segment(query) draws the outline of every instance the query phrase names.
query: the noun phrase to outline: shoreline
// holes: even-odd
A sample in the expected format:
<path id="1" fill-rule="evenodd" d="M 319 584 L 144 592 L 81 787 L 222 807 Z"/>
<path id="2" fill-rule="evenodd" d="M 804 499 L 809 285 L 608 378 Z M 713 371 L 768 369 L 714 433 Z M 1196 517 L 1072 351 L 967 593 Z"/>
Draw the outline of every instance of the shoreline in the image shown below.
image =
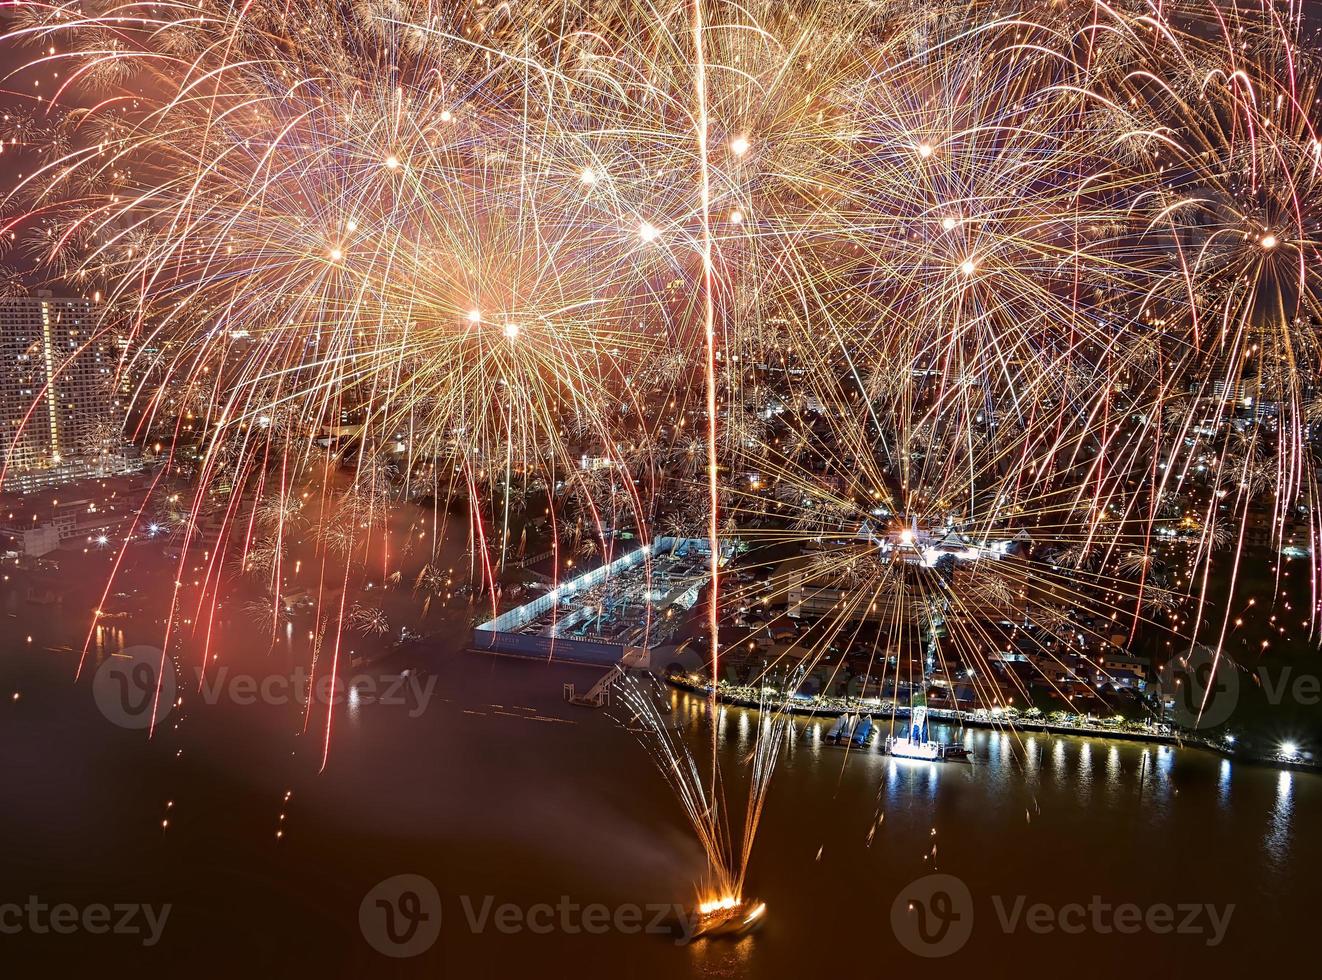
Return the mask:
<path id="1" fill-rule="evenodd" d="M 1095 739 L 1110 739 L 1172 746 L 1176 748 L 1206 751 L 1231 761 L 1287 771 L 1322 773 L 1322 765 L 1301 760 L 1292 760 L 1234 752 L 1230 747 L 1202 738 L 1154 731 L 1150 732 L 1059 724 L 1046 721 L 1017 719 L 1013 722 L 972 717 L 968 712 L 929 708 L 929 717 L 935 721 L 991 730 L 1011 729 Z M 827 717 L 864 708 L 858 704 L 838 703 L 815 696 L 810 699 L 790 698 L 783 707 L 792 715 Z M 718 691 L 715 699 L 721 704 L 760 711 L 764 708 L 754 697 Z M 676 677 L 663 677 L 664 682 L 673 688 L 707 698 L 712 694 L 710 686 L 697 684 Z M 909 707 L 883 702 L 877 706 L 880 716 L 908 717 Z"/>

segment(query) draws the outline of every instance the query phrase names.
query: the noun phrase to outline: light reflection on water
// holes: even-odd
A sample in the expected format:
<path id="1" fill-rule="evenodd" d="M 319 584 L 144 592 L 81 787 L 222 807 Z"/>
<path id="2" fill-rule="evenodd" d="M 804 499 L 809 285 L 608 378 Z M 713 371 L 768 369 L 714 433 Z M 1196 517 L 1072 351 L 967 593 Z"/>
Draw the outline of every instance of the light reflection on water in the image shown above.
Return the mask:
<path id="1" fill-rule="evenodd" d="M 86 635 L 59 637 L 19 600 L 20 636 L 35 633 L 30 667 L 10 677 L 24 698 L 0 716 L 11 752 L 0 759 L 14 792 L 5 803 L 5 825 L 36 895 L 77 896 L 31 869 L 69 867 L 71 877 L 135 883 L 124 895 L 176 902 L 169 937 L 193 958 L 219 935 L 238 951 L 271 949 L 270 932 L 298 938 L 296 971 L 340 976 L 347 961 L 368 952 L 357 936 L 358 904 L 368 888 L 389 874 L 418 870 L 454 894 L 490 894 L 518 900 L 671 898 L 689 895 L 700 855 L 664 778 L 634 741 L 597 712 L 563 706 L 554 670 L 451 652 L 431 660 L 446 699 L 418 717 L 354 695 L 340 716 L 326 773 L 316 774 L 319 715 L 304 736 L 301 710 L 195 706 L 177 743 L 168 731 L 150 741 L 92 718 L 79 730 L 66 721 L 91 704 L 88 686 L 69 683 L 76 654 L 43 653 L 41 640 L 80 647 Z M 1322 796 L 1320 777 L 1234 763 L 1202 752 L 1099 739 L 937 726 L 936 738 L 961 741 L 976 755 L 971 765 L 897 761 L 878 751 L 890 725 L 880 718 L 873 746 L 848 750 L 823 743 L 834 717 L 798 718 L 775 777 L 751 865 L 752 889 L 772 910 L 765 933 L 737 943 L 675 947 L 621 936 L 591 937 L 578 946 L 533 936 L 521 954 L 481 936 L 465 940 L 457 908 L 436 955 L 402 976 L 533 976 L 555 961 L 602 965 L 640 980 L 720 977 L 801 978 L 812 972 L 908 972 L 914 962 L 894 943 L 886 918 L 897 888 L 930 871 L 931 830 L 940 836 L 940 870 L 958 875 L 979 897 L 1021 894 L 1057 900 L 1240 901 L 1230 939 L 1259 951 L 1261 936 L 1290 931 L 1310 906 L 1307 882 L 1322 857 L 1310 834 Z M 221 663 L 260 675 L 308 660 L 304 625 L 282 624 L 272 651 L 264 634 L 249 650 L 226 644 Z M 737 797 L 757 714 L 722 706 L 716 724 L 728 793 Z M 977 938 L 950 966 L 982 976 L 1006 976 L 1034 962 L 1035 950 L 1022 944 L 984 959 Z M 705 699 L 674 695 L 675 716 L 700 761 L 711 744 L 711 720 Z M 535 705 L 562 725 L 463 711 L 495 702 Z M 1083 942 L 1052 962 L 1085 975 L 1126 975 L 1113 963 L 1074 960 Z M 118 621 L 97 628 L 90 659 L 101 660 L 127 643 Z M 1177 945 L 1156 951 L 1172 976 L 1195 974 Z M 270 850 L 279 814 L 288 809 L 290 830 L 279 851 Z M 162 626 L 130 630 L 128 643 L 159 643 Z M 163 837 L 160 805 L 177 800 L 178 823 Z M 1148 960 L 1132 947 L 1112 943 L 1125 968 Z M 164 881 L 159 896 L 140 895 L 138 883 Z M 373 976 L 389 965 L 370 959 L 360 969 Z M 995 920 L 984 901 L 977 929 Z"/>
<path id="2" fill-rule="evenodd" d="M 93 631 L 92 643 L 90 651 L 92 655 L 91 662 L 99 665 L 106 657 L 125 649 L 125 638 L 124 631 L 119 627 L 99 622 Z"/>
<path id="3" fill-rule="evenodd" d="M 936 726 L 935 737 L 964 743 L 975 755 L 971 764 L 891 760 L 878 749 L 890 726 L 881 718 L 872 746 L 847 750 L 822 741 L 834 717 L 798 717 L 780 762 L 751 862 L 751 888 L 773 911 L 766 934 L 739 943 L 674 951 L 615 937 L 585 948 L 588 956 L 619 962 L 658 960 L 637 977 L 799 976 L 822 956 L 821 936 L 877 930 L 876 946 L 853 960 L 833 946 L 828 963 L 854 972 L 894 949 L 886 922 L 890 900 L 902 884 L 930 871 L 931 831 L 938 831 L 940 871 L 956 874 L 981 896 L 1055 889 L 1060 900 L 1085 900 L 1095 892 L 1114 900 L 1182 901 L 1261 896 L 1261 909 L 1242 908 L 1236 920 L 1280 921 L 1288 905 L 1302 906 L 1299 867 L 1317 867 L 1318 847 L 1304 835 L 1322 792 L 1319 777 L 1241 765 L 1206 753 L 1138 743 Z M 69 802 L 53 820 L 36 793 L 14 802 L 27 827 L 54 826 L 51 854 L 104 823 L 107 834 L 129 833 L 113 808 L 84 805 L 81 794 L 95 790 L 123 809 L 125 773 L 153 825 L 155 798 L 176 800 L 190 821 L 209 811 L 244 829 L 223 859 L 250 877 L 204 879 L 229 907 L 248 908 L 281 797 L 292 784 L 296 790 L 281 886 L 295 891 L 307 876 L 307 908 L 330 908 L 336 935 L 353 934 L 357 904 L 366 888 L 390 873 L 416 869 L 467 893 L 529 894 L 535 898 L 655 895 L 668 874 L 688 889 L 697 852 L 664 779 L 603 712 L 570 708 L 559 702 L 559 681 L 540 668 L 462 656 L 439 684 L 447 700 L 415 719 L 368 698 L 349 699 L 325 775 L 288 776 L 280 734 L 301 723 L 300 712 L 273 712 L 278 734 L 253 732 L 251 754 L 207 758 L 194 745 L 168 778 L 138 774 L 147 759 L 173 753 L 173 742 L 115 738 L 115 766 L 71 772 Z M 758 730 L 758 713 L 722 706 L 716 722 L 727 794 L 737 798 L 746 755 Z M 671 699 L 696 759 L 705 762 L 711 743 L 711 715 L 704 699 L 682 695 Z M 197 708 L 185 733 L 213 728 L 226 742 L 247 745 L 249 734 L 233 725 L 254 711 Z M 567 722 L 555 725 L 462 712 L 495 702 L 532 705 Z M 32 752 L 9 762 L 21 782 L 61 776 Z M 94 639 L 98 656 L 123 644 L 123 636 L 107 623 Z M 288 896 L 257 890 L 261 910 L 287 916 Z M 351 881 L 326 902 L 322 863 Z M 213 869 L 212 839 L 198 836 L 196 866 Z M 70 743 L 70 758 L 90 755 L 106 734 L 97 724 L 88 746 Z M 531 948 L 519 970 L 531 973 L 546 962 L 545 945 Z M 202 901 L 179 883 L 174 894 L 182 911 Z M 500 950 L 474 942 L 471 963 L 485 963 Z M 508 956 L 486 969 L 486 975 L 517 975 Z M 182 820 L 170 846 L 193 846 Z M 1069 845 L 1069 860 L 1044 860 L 1050 849 Z M 22 705 L 35 703 L 40 693 L 33 680 Z M 68 684 L 51 696 L 85 695 Z M 96 870 L 103 854 L 82 855 Z"/>
<path id="4" fill-rule="evenodd" d="M 1088 807 L 1093 801 L 1093 778 L 1092 757 L 1093 747 L 1092 743 L 1084 741 L 1080 746 L 1078 764 L 1074 777 L 1077 796 L 1081 804 Z"/>
<path id="5" fill-rule="evenodd" d="M 1289 861 L 1291 848 L 1291 834 L 1293 810 L 1294 774 L 1287 770 L 1279 773 L 1276 783 L 1276 799 L 1271 811 L 1270 821 L 1264 841 L 1264 850 L 1277 871 L 1284 871 Z"/>
<path id="6" fill-rule="evenodd" d="M 1204 805 L 1219 816 L 1216 823 L 1229 833 L 1246 816 L 1230 811 L 1240 768 L 1259 778 L 1265 770 L 1195 751 L 1166 746 L 1047 734 L 933 725 L 933 738 L 962 744 L 974 754 L 971 763 L 930 763 L 887 758 L 881 748 L 890 726 L 887 718 L 877 718 L 874 738 L 869 746 L 845 748 L 826 744 L 824 736 L 834 717 L 794 717 L 776 793 L 798 793 L 782 786 L 802 778 L 802 766 L 821 771 L 836 782 L 855 777 L 878 780 L 877 799 L 883 808 L 936 805 L 945 782 L 972 786 L 991 810 L 1004 806 L 1006 814 L 1036 809 L 1042 799 L 1055 808 L 1134 808 L 1150 831 L 1173 825 L 1178 810 Z M 1274 794 L 1261 845 L 1274 873 L 1285 872 L 1293 845 L 1293 773 L 1283 772 L 1274 778 Z M 724 706 L 720 710 L 722 750 L 745 752 L 751 747 L 757 711 Z M 1199 802 L 1180 805 L 1181 781 L 1176 778 L 1177 766 L 1196 773 L 1207 773 L 1205 794 L 1189 788 Z M 696 730 L 703 725 L 707 706 L 700 698 L 685 696 L 688 722 Z M 732 720 L 736 736 L 728 738 Z"/>
<path id="7" fill-rule="evenodd" d="M 1107 753 L 1106 764 L 1107 783 L 1110 790 L 1117 790 L 1121 777 L 1120 751 L 1116 745 L 1111 745 Z"/>

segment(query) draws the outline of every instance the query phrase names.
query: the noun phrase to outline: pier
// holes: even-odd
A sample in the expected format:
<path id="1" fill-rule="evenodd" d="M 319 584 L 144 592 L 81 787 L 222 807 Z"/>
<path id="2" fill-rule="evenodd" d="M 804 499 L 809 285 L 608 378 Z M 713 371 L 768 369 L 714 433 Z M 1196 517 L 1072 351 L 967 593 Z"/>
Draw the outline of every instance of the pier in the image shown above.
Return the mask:
<path id="1" fill-rule="evenodd" d="M 973 712 L 928 708 L 929 718 L 962 726 L 989 729 L 1013 729 L 1019 731 L 1150 743 L 1208 751 L 1236 762 L 1304 772 L 1322 772 L 1322 765 L 1304 761 L 1235 752 L 1232 747 L 1213 740 L 1155 729 L 1148 731 L 1055 723 L 1037 719 L 977 717 Z M 870 709 L 878 717 L 907 718 L 911 712 L 909 706 L 885 701 L 874 705 L 817 696 L 809 698 L 791 696 L 781 703 L 789 714 L 813 717 Z M 756 696 L 718 688 L 715 696 L 718 703 L 754 710 L 763 710 L 766 700 Z M 680 677 L 667 677 L 666 682 L 675 688 L 707 698 L 712 694 L 710 685 L 695 684 Z"/>

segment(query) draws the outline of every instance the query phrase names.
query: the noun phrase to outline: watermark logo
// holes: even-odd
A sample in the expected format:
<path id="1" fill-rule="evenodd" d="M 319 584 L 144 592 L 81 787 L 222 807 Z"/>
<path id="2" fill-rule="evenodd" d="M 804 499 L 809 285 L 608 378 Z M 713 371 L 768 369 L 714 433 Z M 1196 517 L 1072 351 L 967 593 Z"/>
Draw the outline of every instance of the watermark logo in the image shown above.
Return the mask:
<path id="1" fill-rule="evenodd" d="M 382 881 L 369 891 L 360 905 L 359 914 L 360 929 L 367 942 L 382 955 L 394 958 L 409 958 L 423 954 L 434 945 L 440 933 L 442 918 L 441 900 L 435 885 L 425 877 L 417 874 L 400 874 Z"/>
<path id="2" fill-rule="evenodd" d="M 591 935 L 651 935 L 665 938 L 677 945 L 685 945 L 702 936 L 703 919 L 697 907 L 674 902 L 609 904 L 598 902 L 581 903 L 564 894 L 555 902 L 520 903 L 500 901 L 496 895 L 457 895 L 459 915 L 449 918 L 454 927 L 472 934 Z M 377 951 L 394 959 L 422 955 L 436 943 L 441 929 L 442 903 L 436 886 L 424 876 L 403 873 L 380 882 L 367 893 L 359 907 L 359 925 L 365 940 Z"/>
<path id="3" fill-rule="evenodd" d="M 68 903 L 49 904 L 30 894 L 24 903 L 0 903 L 0 935 L 15 935 L 23 933 L 38 935 L 69 935 L 80 932 L 96 935 L 138 936 L 142 946 L 150 948 L 159 942 L 173 906 L 169 903 L 158 906 L 142 903 L 93 904 L 79 906 Z"/>
<path id="4" fill-rule="evenodd" d="M 1179 726 L 1191 729 L 1215 728 L 1228 720 L 1236 707 L 1239 695 L 1239 680 L 1237 666 L 1229 656 L 1217 657 L 1215 651 L 1203 646 L 1197 646 L 1184 657 L 1174 658 L 1161 668 L 1162 690 L 1172 699 L 1171 716 Z"/>
<path id="5" fill-rule="evenodd" d="M 1073 935 L 1092 933 L 1100 935 L 1149 933 L 1156 935 L 1179 934 L 1199 937 L 1207 947 L 1218 947 L 1223 940 L 1235 908 L 1234 904 L 1219 906 L 1208 903 L 1155 903 L 1144 907 L 1134 903 L 1109 903 L 1098 895 L 1092 895 L 1087 903 L 1067 903 L 1057 906 L 1042 902 L 1031 903 L 1021 894 L 1008 903 L 999 894 L 991 899 L 999 926 L 1006 935 L 1016 933 L 1021 927 L 1032 933 L 1042 935 L 1058 932 Z"/>
<path id="6" fill-rule="evenodd" d="M 966 944 L 973 932 L 974 906 L 971 893 L 963 881 L 950 874 L 931 874 L 912 881 L 898 893 L 891 907 L 891 923 L 895 936 L 906 949 L 920 957 L 934 958 L 952 955 Z"/>
<path id="7" fill-rule="evenodd" d="M 410 717 L 418 717 L 425 711 L 434 696 L 438 678 L 429 674 L 424 677 L 413 671 L 379 677 L 368 673 L 337 677 L 323 671 L 315 676 L 306 667 L 300 666 L 287 674 L 273 674 L 260 677 L 249 674 L 232 672 L 226 665 L 204 675 L 197 670 L 197 689 L 204 703 L 215 704 L 226 702 L 242 706 L 257 704 L 280 706 L 294 704 L 305 706 L 309 698 L 316 704 L 326 706 L 365 704 L 406 708 Z"/>
<path id="8" fill-rule="evenodd" d="M 176 682 L 173 664 L 160 648 L 142 645 L 128 647 L 119 653 L 106 658 L 97 669 L 92 682 L 93 698 L 103 716 L 113 723 L 127 729 L 145 729 L 161 722 L 169 713 L 175 702 Z"/>
<path id="9" fill-rule="evenodd" d="M 421 676 L 413 670 L 386 676 L 357 674 L 346 677 L 321 673 L 314 676 L 308 668 L 300 666 L 289 672 L 261 676 L 237 672 L 223 665 L 204 674 L 199 666 L 193 668 L 196 692 L 204 704 L 262 705 L 306 707 L 309 700 L 322 706 L 375 705 L 406 708 L 411 718 L 421 716 L 434 698 L 437 679 L 434 675 Z M 178 683 L 173 662 L 165 658 L 163 675 L 161 649 L 148 646 L 134 646 L 104 660 L 93 678 L 93 696 L 104 717 L 124 728 L 143 729 L 161 722 L 177 704 Z"/>
<path id="10" fill-rule="evenodd" d="M 1110 902 L 1095 894 L 1085 901 L 1056 904 L 1031 901 L 1027 895 L 995 895 L 990 896 L 993 926 L 1005 936 L 1062 934 L 1131 935 L 1140 933 L 1189 937 L 1209 948 L 1220 946 L 1226 935 L 1236 906 L 1232 904 L 1220 905 L 1199 902 L 1138 904 L 1131 902 Z M 947 957 L 960 951 L 973 935 L 975 903 L 969 888 L 958 878 L 948 874 L 930 874 L 908 883 L 896 896 L 891 909 L 892 929 L 900 944 L 915 955 L 925 958 Z"/>

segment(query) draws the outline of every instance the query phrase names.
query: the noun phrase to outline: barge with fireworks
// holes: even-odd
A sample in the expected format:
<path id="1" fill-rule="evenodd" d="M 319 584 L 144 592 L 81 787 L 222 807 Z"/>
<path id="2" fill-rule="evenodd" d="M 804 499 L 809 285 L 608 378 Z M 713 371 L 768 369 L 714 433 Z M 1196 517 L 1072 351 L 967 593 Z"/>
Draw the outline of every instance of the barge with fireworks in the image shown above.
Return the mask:
<path id="1" fill-rule="evenodd" d="M 691 918 L 691 938 L 737 938 L 757 930 L 762 924 L 766 911 L 765 903 L 755 900 L 738 899 L 728 896 L 701 903 L 695 910 Z"/>

